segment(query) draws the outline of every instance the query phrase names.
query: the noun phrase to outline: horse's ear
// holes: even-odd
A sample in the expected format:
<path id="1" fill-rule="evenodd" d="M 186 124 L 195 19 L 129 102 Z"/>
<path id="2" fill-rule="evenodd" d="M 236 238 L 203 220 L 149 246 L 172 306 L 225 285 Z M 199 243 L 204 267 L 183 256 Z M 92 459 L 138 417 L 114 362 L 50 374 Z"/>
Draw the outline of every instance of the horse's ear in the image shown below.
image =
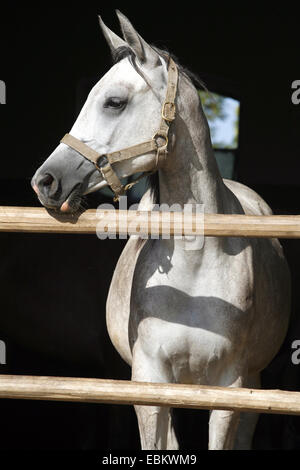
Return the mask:
<path id="1" fill-rule="evenodd" d="M 117 15 L 119 19 L 122 32 L 125 40 L 130 47 L 135 53 L 137 57 L 141 64 L 153 66 L 161 65 L 161 61 L 158 53 L 139 35 L 133 26 L 127 18 L 118 10 L 116 10 Z"/>
<path id="2" fill-rule="evenodd" d="M 127 48 L 127 46 L 126 42 L 107 27 L 104 23 L 100 16 L 98 15 L 100 26 L 105 37 L 110 48 L 112 53 L 119 47 L 126 46 Z"/>

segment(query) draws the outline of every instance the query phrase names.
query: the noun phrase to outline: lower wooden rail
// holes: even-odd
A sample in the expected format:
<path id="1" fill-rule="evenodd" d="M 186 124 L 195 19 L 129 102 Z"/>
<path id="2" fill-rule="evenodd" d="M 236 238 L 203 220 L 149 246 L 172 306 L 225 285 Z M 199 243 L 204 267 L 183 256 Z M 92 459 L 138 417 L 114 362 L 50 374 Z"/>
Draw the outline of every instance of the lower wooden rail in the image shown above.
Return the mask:
<path id="1" fill-rule="evenodd" d="M 102 403 L 112 404 L 166 406 L 184 408 L 215 409 L 245 411 L 263 413 L 289 414 L 300 415 L 300 392 L 293 392 L 277 390 L 266 390 L 239 388 L 232 388 L 163 383 L 145 383 L 141 382 L 108 380 L 101 379 L 35 376 L 0 375 L 0 398 L 79 402 Z"/>

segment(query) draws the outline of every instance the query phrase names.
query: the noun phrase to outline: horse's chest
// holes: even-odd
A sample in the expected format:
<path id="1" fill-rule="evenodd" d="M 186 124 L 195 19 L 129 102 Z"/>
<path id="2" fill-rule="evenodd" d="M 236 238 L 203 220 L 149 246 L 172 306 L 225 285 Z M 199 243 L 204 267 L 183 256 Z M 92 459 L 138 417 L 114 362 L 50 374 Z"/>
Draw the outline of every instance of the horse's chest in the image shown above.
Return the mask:
<path id="1" fill-rule="evenodd" d="M 232 265 L 229 273 L 225 262 L 218 270 L 200 269 L 195 268 L 183 273 L 177 265 L 171 267 L 167 272 L 160 270 L 151 271 L 144 267 L 136 278 L 132 307 L 132 325 L 137 343 L 142 347 L 148 357 L 158 358 L 167 364 L 176 381 L 212 383 L 217 372 L 232 355 L 236 354 L 243 342 L 251 316 L 251 283 L 246 269 L 242 270 L 237 266 Z"/>
<path id="2" fill-rule="evenodd" d="M 176 322 L 169 322 L 158 318 L 148 317 L 140 322 L 138 336 L 136 345 L 142 349 L 147 358 L 149 357 L 155 369 L 155 364 L 160 363 L 159 368 L 167 370 L 169 375 L 166 379 L 177 382 L 211 384 L 216 379 L 229 355 L 232 348 L 231 342 L 226 338 L 218 334 L 217 331 L 185 325 L 184 323 Z"/>

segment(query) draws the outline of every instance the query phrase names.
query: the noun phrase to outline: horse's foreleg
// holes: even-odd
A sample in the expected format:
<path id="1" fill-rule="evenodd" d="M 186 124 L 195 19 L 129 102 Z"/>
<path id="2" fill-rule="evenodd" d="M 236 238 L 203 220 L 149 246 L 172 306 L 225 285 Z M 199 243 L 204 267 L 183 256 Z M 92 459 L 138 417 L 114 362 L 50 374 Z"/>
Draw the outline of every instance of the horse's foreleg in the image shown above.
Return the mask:
<path id="1" fill-rule="evenodd" d="M 238 425 L 240 413 L 235 411 L 216 410 L 212 410 L 210 414 L 209 427 L 209 450 L 229 450 L 233 449 L 234 445 L 235 438 Z"/>
<path id="2" fill-rule="evenodd" d="M 171 450 L 178 449 L 178 443 L 173 428 L 170 410 L 168 407 L 138 406 L 135 406 L 135 409 L 138 421 L 142 450 L 164 450 L 166 449 Z"/>
<path id="3" fill-rule="evenodd" d="M 178 445 L 172 422 L 172 416 L 169 407 L 147 406 L 136 405 L 135 409 L 137 417 L 141 442 L 141 446 L 143 450 L 174 450 L 178 449 Z M 132 380 L 143 382 L 169 382 L 171 379 L 160 360 L 152 358 L 150 360 L 137 346 L 134 351 L 132 369 Z"/>
<path id="4" fill-rule="evenodd" d="M 234 448 L 236 450 L 250 450 L 252 447 L 252 442 L 257 422 L 259 418 L 259 414 L 254 412 L 248 413 L 243 412 L 240 416 L 239 426 L 238 427 L 236 440 Z M 260 384 L 260 374 L 258 373 L 248 377 L 246 382 L 244 383 L 244 387 L 249 388 L 259 389 L 261 385 Z"/>
<path id="5" fill-rule="evenodd" d="M 240 412 L 229 410 L 212 410 L 210 414 L 209 427 L 209 450 L 229 450 L 233 449 L 240 416 Z M 233 387 L 242 387 L 242 382 L 241 378 L 240 378 L 230 385 Z"/>

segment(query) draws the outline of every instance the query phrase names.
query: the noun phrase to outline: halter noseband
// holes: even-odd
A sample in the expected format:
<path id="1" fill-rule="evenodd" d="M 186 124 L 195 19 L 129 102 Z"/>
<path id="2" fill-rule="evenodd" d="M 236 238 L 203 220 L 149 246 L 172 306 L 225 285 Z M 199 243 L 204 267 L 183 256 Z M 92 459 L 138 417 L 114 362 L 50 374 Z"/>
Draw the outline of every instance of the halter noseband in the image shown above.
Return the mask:
<path id="1" fill-rule="evenodd" d="M 100 154 L 96 151 L 81 141 L 70 134 L 66 134 L 60 142 L 65 144 L 75 150 L 88 160 L 92 162 L 111 188 L 115 195 L 115 200 L 118 200 L 119 196 L 123 194 L 147 174 L 152 172 L 144 173 L 134 181 L 124 186 L 122 184 L 112 166 L 112 164 L 154 151 L 156 152 L 156 169 L 160 166 L 166 158 L 168 143 L 168 136 L 170 124 L 175 118 L 176 110 L 175 101 L 177 90 L 178 74 L 178 70 L 176 65 L 172 58 L 169 58 L 168 79 L 166 97 L 162 107 L 160 127 L 151 140 L 114 152 L 105 154 Z M 160 143 L 161 139 L 164 142 Z"/>

